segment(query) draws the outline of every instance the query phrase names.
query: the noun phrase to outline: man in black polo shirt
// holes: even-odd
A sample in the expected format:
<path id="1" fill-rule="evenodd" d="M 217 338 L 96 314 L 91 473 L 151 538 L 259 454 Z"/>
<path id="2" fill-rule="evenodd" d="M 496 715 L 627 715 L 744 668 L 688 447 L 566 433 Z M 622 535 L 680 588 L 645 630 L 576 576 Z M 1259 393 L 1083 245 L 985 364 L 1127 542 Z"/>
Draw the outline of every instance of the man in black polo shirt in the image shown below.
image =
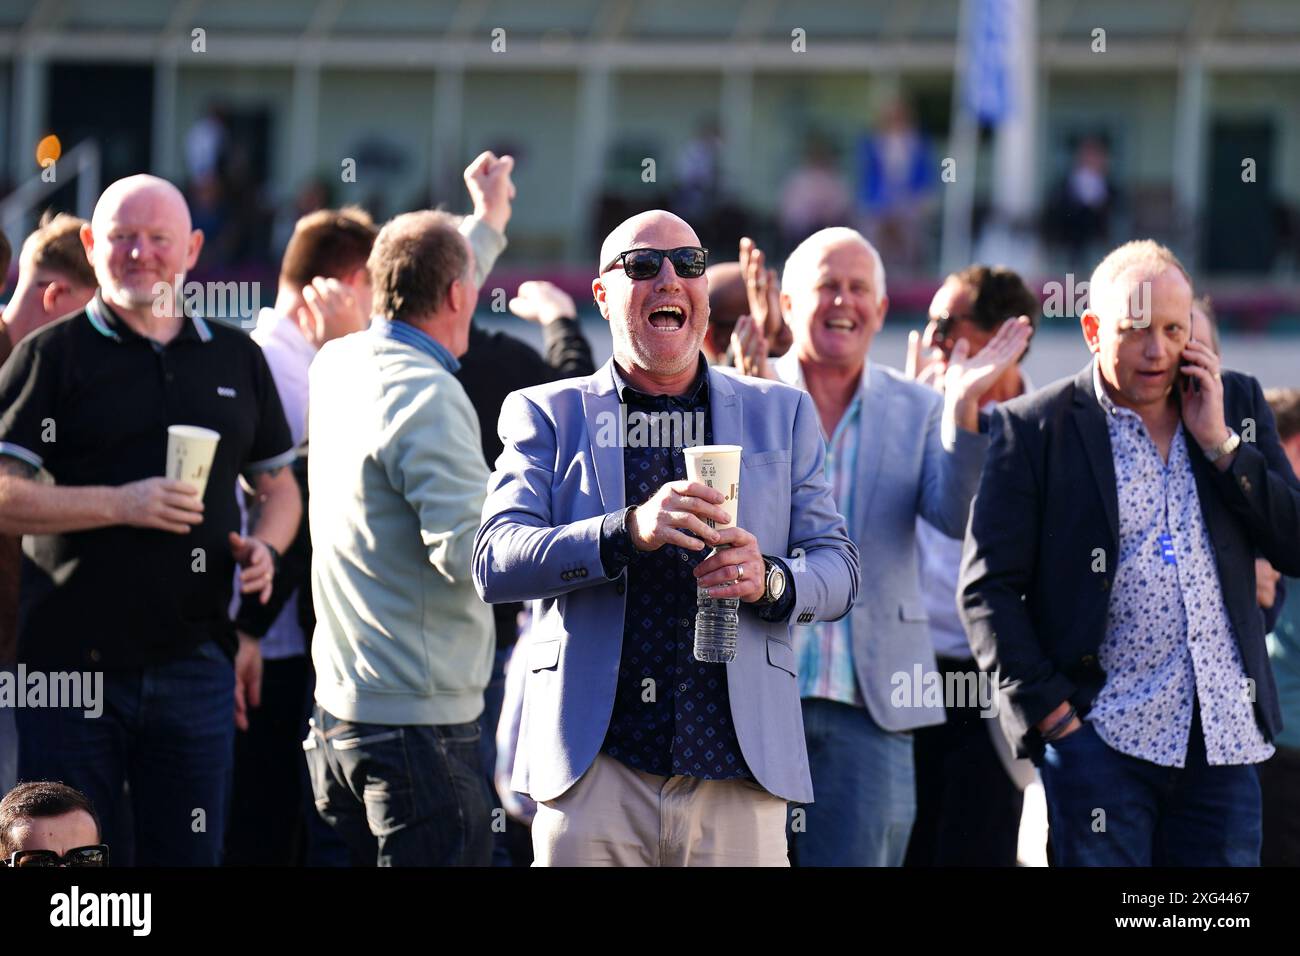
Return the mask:
<path id="1" fill-rule="evenodd" d="M 124 834 L 112 834 L 125 778 L 133 800 L 136 862 L 148 865 L 213 865 L 218 861 L 229 785 L 236 701 L 256 705 L 261 655 L 252 638 L 237 643 L 228 612 L 234 565 L 239 563 L 245 600 L 269 598 L 277 554 L 291 542 L 301 515 L 300 498 L 291 474 L 292 441 L 271 375 L 258 347 L 242 334 L 185 313 L 178 287 L 203 245 L 179 190 L 154 176 L 133 176 L 107 188 L 82 236 L 101 290 L 86 308 L 26 337 L 0 371 L 0 531 L 25 535 L 18 657 L 29 673 L 81 673 L 88 685 L 100 684 L 99 707 L 29 706 L 18 709 L 20 779 L 59 779 L 87 793 L 119 846 Z M 164 478 L 167 426 L 193 424 L 221 433 L 203 500 L 187 485 Z M 239 473 L 252 485 L 259 502 L 251 536 L 241 538 L 234 488 Z"/>

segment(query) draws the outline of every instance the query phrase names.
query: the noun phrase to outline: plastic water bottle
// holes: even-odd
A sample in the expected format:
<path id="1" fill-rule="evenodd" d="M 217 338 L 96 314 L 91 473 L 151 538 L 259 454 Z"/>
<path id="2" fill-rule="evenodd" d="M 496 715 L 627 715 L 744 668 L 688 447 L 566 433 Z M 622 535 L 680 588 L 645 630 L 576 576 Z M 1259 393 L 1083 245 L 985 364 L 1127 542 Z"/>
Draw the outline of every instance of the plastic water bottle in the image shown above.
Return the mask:
<path id="1" fill-rule="evenodd" d="M 719 599 L 710 597 L 704 589 L 697 589 L 697 612 L 695 621 L 694 658 L 700 662 L 723 663 L 735 661 L 738 642 L 738 620 L 739 598 Z"/>

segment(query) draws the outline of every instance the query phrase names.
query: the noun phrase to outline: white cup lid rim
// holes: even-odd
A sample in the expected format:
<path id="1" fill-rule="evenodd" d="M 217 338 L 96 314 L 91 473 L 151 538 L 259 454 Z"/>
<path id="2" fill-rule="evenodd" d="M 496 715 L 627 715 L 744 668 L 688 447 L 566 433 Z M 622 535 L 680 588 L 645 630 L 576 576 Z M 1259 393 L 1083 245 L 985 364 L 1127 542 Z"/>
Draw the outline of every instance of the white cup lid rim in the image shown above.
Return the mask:
<path id="1" fill-rule="evenodd" d="M 742 446 L 736 445 L 701 445 L 682 448 L 683 454 L 694 454 L 701 455 L 710 454 L 739 453 L 743 451 Z"/>
<path id="2" fill-rule="evenodd" d="M 221 436 L 217 431 L 200 426 L 180 424 L 168 425 L 168 434 L 182 437 L 215 440 L 219 440 Z"/>

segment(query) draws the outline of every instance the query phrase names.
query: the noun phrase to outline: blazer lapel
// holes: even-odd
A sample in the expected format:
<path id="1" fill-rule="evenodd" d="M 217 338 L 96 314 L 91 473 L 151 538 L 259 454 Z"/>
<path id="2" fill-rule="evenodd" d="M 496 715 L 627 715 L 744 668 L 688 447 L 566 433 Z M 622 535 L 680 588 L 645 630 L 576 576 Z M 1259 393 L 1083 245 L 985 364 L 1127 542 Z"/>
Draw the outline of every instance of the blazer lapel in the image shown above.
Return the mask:
<path id="1" fill-rule="evenodd" d="M 1102 499 L 1113 541 L 1119 541 L 1118 498 L 1111 446 L 1104 412 L 1096 397 L 1093 382 L 1092 364 L 1091 363 L 1075 378 L 1072 417 L 1079 431 L 1088 461 Z"/>
<path id="2" fill-rule="evenodd" d="M 623 449 L 618 437 L 623 433 L 618 396 L 614 386 L 612 359 L 594 375 L 587 390 L 581 393 L 597 483 L 600 491 L 602 504 L 611 512 L 625 508 L 625 489 L 623 471 Z M 599 441 L 599 435 L 610 435 L 612 431 L 616 441 Z"/>
<path id="3" fill-rule="evenodd" d="M 858 516 L 855 522 L 861 527 L 863 518 L 867 517 L 885 453 L 886 434 L 880 423 L 893 421 L 891 406 L 897 397 L 896 391 L 889 387 L 890 380 L 872 364 L 867 369 L 868 381 L 859 418 L 860 439 L 858 446 L 854 508 Z M 850 533 L 857 533 L 851 527 Z"/>
<path id="4" fill-rule="evenodd" d="M 752 495 L 746 494 L 745 466 L 744 462 L 745 454 L 756 450 L 745 447 L 742 403 L 727 375 L 710 367 L 708 373 L 710 418 L 713 444 L 729 444 L 742 446 L 741 482 L 738 497 L 737 525 L 748 530 L 753 526 L 749 515 L 762 504 L 752 500 Z"/>

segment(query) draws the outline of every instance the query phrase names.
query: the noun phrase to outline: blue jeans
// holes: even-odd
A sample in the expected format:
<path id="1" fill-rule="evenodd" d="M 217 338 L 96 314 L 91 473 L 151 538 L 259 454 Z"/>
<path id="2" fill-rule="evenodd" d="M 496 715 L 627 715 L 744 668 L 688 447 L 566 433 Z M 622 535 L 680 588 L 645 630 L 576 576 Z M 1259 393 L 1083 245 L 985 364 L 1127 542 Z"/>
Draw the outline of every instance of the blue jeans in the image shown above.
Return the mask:
<path id="1" fill-rule="evenodd" d="M 815 803 L 797 808 L 791 815 L 790 841 L 793 848 L 792 858 L 798 866 L 902 866 L 916 812 L 912 734 L 885 731 L 876 724 L 866 709 L 820 698 L 805 698 L 801 701 Z M 798 809 L 805 811 L 803 821 L 798 820 Z"/>
<path id="2" fill-rule="evenodd" d="M 495 738 L 503 707 L 506 681 L 505 667 L 515 646 L 497 647 L 490 681 L 484 691 L 484 710 L 479 720 L 482 730 L 479 748 L 481 763 L 494 809 L 503 807 L 504 802 L 496 791 L 495 778 L 497 751 Z M 499 825 L 493 832 L 492 866 L 504 867 L 517 865 L 512 852 L 520 845 L 519 833 L 526 835 L 528 830 L 516 821 L 501 815 L 506 830 L 502 831 Z M 523 841 L 525 847 L 530 847 L 530 841 Z"/>
<path id="3" fill-rule="evenodd" d="M 231 661 L 215 643 L 207 642 L 189 656 L 169 663 L 137 669 L 104 672 L 102 715 L 92 719 L 76 708 L 21 708 L 17 714 L 19 738 L 19 780 L 61 780 L 86 794 L 99 815 L 110 851 L 134 844 L 134 863 L 144 866 L 216 866 L 221 855 L 233 762 L 234 720 L 234 670 Z M 134 833 L 129 835 L 117 829 L 124 782 L 129 786 Z"/>
<path id="4" fill-rule="evenodd" d="M 1117 752 L 1103 741 L 1089 722 L 1063 739 L 1048 744 L 1040 768 L 1047 801 L 1054 864 L 1060 866 L 1259 866 L 1261 843 L 1261 793 L 1255 766 L 1208 766 L 1199 720 L 1194 718 L 1184 768 L 1165 767 Z"/>
<path id="5" fill-rule="evenodd" d="M 379 866 L 408 866 L 489 865 L 492 857 L 491 802 L 479 759 L 479 722 L 448 725 L 386 725 L 341 721 L 317 705 L 308 738 L 304 742 L 317 810 L 359 856 L 376 859 Z"/>

